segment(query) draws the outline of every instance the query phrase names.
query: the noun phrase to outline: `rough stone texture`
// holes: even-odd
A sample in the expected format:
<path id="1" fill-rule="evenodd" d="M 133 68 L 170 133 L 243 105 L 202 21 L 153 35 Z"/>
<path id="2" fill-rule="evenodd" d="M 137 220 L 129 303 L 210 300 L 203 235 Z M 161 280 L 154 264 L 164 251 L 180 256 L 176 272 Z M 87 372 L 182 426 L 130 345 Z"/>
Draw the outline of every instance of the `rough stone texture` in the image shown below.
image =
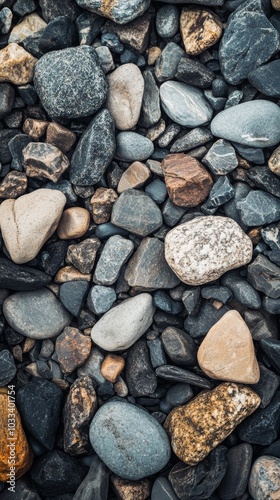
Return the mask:
<path id="1" fill-rule="evenodd" d="M 268 166 L 269 168 L 275 175 L 280 176 L 280 146 L 273 151 L 273 152 L 268 161 Z"/>
<path id="2" fill-rule="evenodd" d="M 100 224 L 108 222 L 110 219 L 112 208 L 114 203 L 118 197 L 116 193 L 113 189 L 102 188 L 98 188 L 90 200 L 91 211 L 95 224 Z"/>
<path id="3" fill-rule="evenodd" d="M 106 0 L 98 0 L 96 3 L 96 0 L 76 0 L 79 6 L 99 15 L 110 19 L 115 22 L 119 24 L 125 24 L 131 21 L 137 17 L 142 15 L 149 6 L 150 4 L 150 0 L 127 0 L 124 4 L 122 0 L 114 0 L 113 2 Z"/>
<path id="4" fill-rule="evenodd" d="M 70 327 L 66 327 L 56 340 L 55 348 L 57 356 L 58 361 L 60 365 L 62 372 L 68 374 L 73 372 L 77 368 L 83 365 L 83 364 L 90 355 L 91 347 L 92 343 L 90 338 L 84 335 L 76 328 Z"/>
<path id="5" fill-rule="evenodd" d="M 77 270 L 75 267 L 71 266 L 66 266 L 61 268 L 60 268 L 56 275 L 55 274 L 54 281 L 56 283 L 63 283 L 71 281 L 80 280 L 84 280 L 90 282 L 92 277 L 91 274 L 84 274 Z"/>
<path id="6" fill-rule="evenodd" d="M 255 413 L 242 422 L 238 429 L 238 436 L 243 441 L 263 446 L 272 444 L 277 438 L 279 434 L 280 428 L 280 392 L 276 391 L 270 403 L 264 408 L 257 409 Z"/>
<path id="7" fill-rule="evenodd" d="M 101 243 L 97 238 L 88 238 L 79 243 L 75 245 L 69 245 L 67 252 L 66 259 L 67 262 L 73 264 L 81 273 L 86 274 L 91 272 L 95 263 L 96 255 Z"/>
<path id="8" fill-rule="evenodd" d="M 37 61 L 37 59 L 17 44 L 13 43 L 9 43 L 5 48 L 0 51 L 0 82 L 8 82 L 12 83 L 16 85 L 25 85 L 33 80 L 35 66 Z"/>
<path id="9" fill-rule="evenodd" d="M 221 175 L 225 175 L 233 171 L 238 165 L 238 160 L 235 151 L 233 147 L 229 142 L 222 139 L 220 139 L 214 143 L 208 151 L 202 160 L 209 168 L 214 174 Z"/>
<path id="10" fill-rule="evenodd" d="M 97 263 L 93 278 L 93 281 L 98 284 L 105 285 L 110 285 L 114 284 L 117 280 L 120 273 L 122 267 L 126 262 L 132 253 L 134 248 L 133 243 L 129 240 L 122 237 L 123 236 L 115 235 L 109 238 L 106 242 L 103 249 L 100 257 Z"/>
<path id="11" fill-rule="evenodd" d="M 149 396 L 155 392 L 157 388 L 157 378 L 155 373 L 151 364 L 149 351 L 146 339 L 140 339 L 128 350 L 127 354 L 125 372 L 125 376 L 129 393 L 134 397 Z"/>
<path id="12" fill-rule="evenodd" d="M 11 261 L 4 258 L 0 258 L 0 288 L 7 288 L 11 290 L 32 290 L 39 289 L 46 285 L 50 283 L 51 277 L 39 270 L 32 267 L 24 266 L 20 266 L 15 264 Z"/>
<path id="13" fill-rule="evenodd" d="M 28 180 L 27 182 L 27 177 L 25 173 L 16 171 L 17 170 L 12 170 L 6 175 L 0 185 L 0 198 L 7 199 L 11 198 L 14 199 L 24 194 L 27 188 Z"/>
<path id="14" fill-rule="evenodd" d="M 3 307 L 3 312 L 6 319 L 10 326 L 23 335 L 30 338 L 39 339 L 51 338 L 59 334 L 71 321 L 71 316 L 63 307 L 54 294 L 48 289 L 43 288 L 39 290 L 19 292 L 9 296 L 4 302 Z"/>
<path id="15" fill-rule="evenodd" d="M 186 53 L 193 56 L 198 55 L 216 43 L 222 35 L 222 23 L 219 17 L 212 12 L 198 8 L 183 8 L 180 19 L 180 28 Z"/>
<path id="16" fill-rule="evenodd" d="M 37 141 L 39 138 L 43 136 L 45 132 L 49 122 L 45 120 L 40 120 L 29 118 L 27 118 L 24 122 L 22 128 L 24 133 L 30 136 L 33 140 Z"/>
<path id="17" fill-rule="evenodd" d="M 175 274 L 171 270 L 167 264 L 164 257 L 164 245 L 158 238 L 144 238 L 135 253 L 128 263 L 125 272 L 125 279 L 129 285 L 139 290 L 150 290 L 166 288 L 173 288 L 179 284 L 180 282 Z"/>
<path id="18" fill-rule="evenodd" d="M 119 194 L 128 189 L 139 188 L 143 186 L 145 182 L 149 179 L 151 175 L 151 171 L 145 164 L 138 161 L 135 161 L 125 170 L 120 179 L 117 190 Z"/>
<path id="19" fill-rule="evenodd" d="M 145 500 L 149 498 L 150 492 L 150 483 L 149 479 L 144 479 L 140 481 L 130 481 L 119 477 L 115 475 L 111 475 L 111 481 L 113 489 L 117 495 L 120 500 Z"/>
<path id="20" fill-rule="evenodd" d="M 111 32 L 116 33 L 120 40 L 123 44 L 127 44 L 141 54 L 144 53 L 148 46 L 149 40 L 149 36 L 151 31 L 153 18 L 148 11 L 141 16 L 130 22 L 124 25 L 120 25 L 111 21 L 107 21 L 103 29 L 106 32 Z"/>
<path id="21" fill-rule="evenodd" d="M 247 384 L 254 384 L 258 382 L 260 377 L 260 372 L 255 353 L 251 334 L 246 324 L 238 312 L 233 310 L 226 313 L 209 331 L 198 349 L 198 363 L 203 372 L 211 378 L 215 379 L 235 382 Z"/>
<path id="22" fill-rule="evenodd" d="M 107 91 L 107 82 L 103 72 L 96 52 L 92 47 L 86 46 L 68 48 L 58 51 L 52 51 L 42 56 L 36 65 L 34 79 L 35 88 L 40 98 L 42 104 L 52 119 L 60 118 L 70 119 L 75 118 L 79 118 L 92 115 L 100 108 L 106 99 Z M 64 77 L 71 72 L 71 78 Z"/>
<path id="23" fill-rule="evenodd" d="M 170 447 L 168 439 L 162 427 L 155 419 L 142 409 L 125 402 L 120 402 L 116 401 L 107 403 L 100 408 L 93 419 L 90 428 L 90 440 L 94 449 L 98 455 L 113 472 L 126 479 L 138 480 L 155 473 L 162 469 L 167 463 L 170 457 Z"/>
<path id="24" fill-rule="evenodd" d="M 159 96 L 159 90 L 154 78 L 154 76 L 151 70 L 148 69 L 143 72 L 144 84 L 144 92 L 142 104 L 142 108 L 140 118 L 140 122 L 142 126 L 148 127 L 153 126 L 157 124 L 161 117 L 160 101 Z"/>
<path id="25" fill-rule="evenodd" d="M 46 135 L 46 142 L 55 146 L 59 149 L 64 153 L 68 152 L 76 141 L 76 136 L 73 132 L 59 124 L 54 122 L 48 124 Z"/>
<path id="26" fill-rule="evenodd" d="M 197 361 L 197 348 L 195 343 L 193 339 L 184 331 L 174 327 L 168 326 L 162 333 L 161 338 L 163 345 L 165 351 L 168 356 L 175 365 L 190 366 L 194 366 Z"/>
<path id="27" fill-rule="evenodd" d="M 152 323 L 153 319 L 154 309 L 151 295 L 144 293 L 135 297 L 127 299 L 120 304 L 108 311 L 96 324 L 92 329 L 91 334 L 92 340 L 103 349 L 110 351 L 117 351 L 127 349 L 137 341 L 147 330 Z"/>
<path id="28" fill-rule="evenodd" d="M 87 231 L 89 227 L 90 223 L 90 216 L 89 212 L 85 208 L 79 207 L 72 207 L 65 210 L 62 214 L 57 230 L 57 234 L 59 238 L 63 240 L 79 238 L 83 236 Z"/>
<path id="29" fill-rule="evenodd" d="M 128 131 L 124 131 L 119 133 L 116 138 L 116 158 L 126 162 L 138 161 L 142 161 L 147 159 L 153 154 L 154 150 L 154 146 L 151 140 L 135 132 Z"/>
<path id="30" fill-rule="evenodd" d="M 206 216 L 197 218 L 178 226 L 170 231 L 167 235 L 165 241 L 165 257 L 169 265 L 181 280 L 187 284 L 192 285 L 198 285 L 207 283 L 219 278 L 223 274 L 229 270 L 237 268 L 250 262 L 252 255 L 252 243 L 250 239 L 243 231 L 236 222 L 228 218 L 217 216 Z"/>
<path id="31" fill-rule="evenodd" d="M 110 382 L 114 383 L 118 380 L 117 379 L 122 372 L 124 368 L 125 364 L 125 361 L 123 357 L 113 354 L 108 354 L 105 358 L 102 364 L 101 369 L 100 371 L 104 378 Z"/>
<path id="32" fill-rule="evenodd" d="M 56 183 L 69 166 L 69 159 L 56 147 L 45 143 L 31 142 L 22 150 L 23 158 L 23 165 L 28 177 L 35 178 L 42 180 L 47 179 Z"/>
<path id="33" fill-rule="evenodd" d="M 275 145 L 280 142 L 280 110 L 278 106 L 271 102 L 260 99 L 258 99 L 233 106 L 217 114 L 211 122 L 211 131 L 213 135 L 251 147 L 259 147 L 263 148 Z"/>
<path id="34" fill-rule="evenodd" d="M 280 200 L 276 198 L 270 194 L 260 190 L 251 190 L 247 196 L 236 204 L 242 223 L 251 226 L 259 226 L 264 224 L 268 224 L 279 220 L 280 214 Z"/>
<path id="35" fill-rule="evenodd" d="M 167 155 L 161 164 L 163 169 L 166 186 L 170 198 L 175 205 L 191 208 L 197 206 L 207 198 L 213 184 L 211 176 L 206 169 L 199 161 L 192 157 L 183 153 Z"/>
<path id="36" fill-rule="evenodd" d="M 47 25 L 41 18 L 38 14 L 32 13 L 24 18 L 21 22 L 14 27 L 11 32 L 9 38 L 8 43 L 15 43 L 19 44 L 26 38 L 33 35 L 38 32 L 42 31 Z"/>
<path id="37" fill-rule="evenodd" d="M 0 390 L 0 421 L 2 432 L 1 430 L 0 443 L 0 481 L 6 482 L 11 479 L 8 474 L 11 472 L 15 472 L 15 477 L 17 479 L 30 469 L 33 459 L 33 455 L 28 443 L 25 433 L 22 427 L 20 414 L 15 406 L 13 412 L 15 420 L 15 428 L 13 436 L 9 432 L 8 426 L 9 404 L 12 400 L 11 397 L 15 397 L 15 393 L 10 390 L 10 399 L 8 399 L 8 392 L 7 388 L 1 387 Z M 13 451 L 15 452 L 15 463 L 11 464 L 8 463 L 9 458 Z M 11 465 L 15 468 L 11 471 Z"/>
<path id="38" fill-rule="evenodd" d="M 88 452 L 90 447 L 89 444 L 88 425 L 97 410 L 97 398 L 91 377 L 89 376 L 85 376 L 76 379 L 72 385 L 68 394 L 63 411 L 64 413 L 64 451 L 71 455 L 80 455 Z"/>
<path id="39" fill-rule="evenodd" d="M 65 196 L 62 192 L 45 189 L 38 189 L 30 193 L 22 196 L 16 200 L 9 199 L 4 201 L 0 207 L 1 230 L 4 241 L 13 261 L 18 264 L 29 262 L 36 256 L 44 244 L 57 228 L 66 200 Z"/>
<path id="40" fill-rule="evenodd" d="M 122 65 L 109 75 L 108 79 L 109 85 L 108 97 L 107 102 L 107 106 L 115 121 L 116 127 L 120 130 L 128 130 L 133 128 L 137 124 L 140 114 L 144 90 L 144 81 L 140 69 L 134 64 L 129 63 Z"/>
<path id="41" fill-rule="evenodd" d="M 252 263 L 248 267 L 248 281 L 252 284 L 254 288 L 264 293 L 269 297 L 276 299 L 280 297 L 280 275 L 279 277 L 280 268 L 263 255 L 258 255 Z"/>
<path id="42" fill-rule="evenodd" d="M 263 94 L 274 98 L 280 97 L 280 85 L 279 81 L 278 76 L 280 69 L 280 60 L 276 60 L 260 67 L 249 73 L 248 78 L 251 84 L 258 90 Z"/>
<path id="43" fill-rule="evenodd" d="M 168 415 L 164 426 L 171 438 L 171 445 L 174 452 L 182 461 L 189 465 L 195 465 L 206 457 L 210 452 L 214 448 L 226 438 L 241 421 L 256 410 L 260 404 L 260 400 L 259 396 L 246 386 L 239 385 L 232 383 L 223 383 L 211 391 L 201 393 L 188 404 L 175 409 Z"/>
<path id="44" fill-rule="evenodd" d="M 277 500 L 280 495 L 280 459 L 276 457 L 263 455 L 256 460 L 253 465 L 252 468 L 249 481 L 249 491 L 252 496 L 253 500 L 261 500 L 265 499 L 272 500 Z M 280 11 L 280 5 L 279 8 Z"/>

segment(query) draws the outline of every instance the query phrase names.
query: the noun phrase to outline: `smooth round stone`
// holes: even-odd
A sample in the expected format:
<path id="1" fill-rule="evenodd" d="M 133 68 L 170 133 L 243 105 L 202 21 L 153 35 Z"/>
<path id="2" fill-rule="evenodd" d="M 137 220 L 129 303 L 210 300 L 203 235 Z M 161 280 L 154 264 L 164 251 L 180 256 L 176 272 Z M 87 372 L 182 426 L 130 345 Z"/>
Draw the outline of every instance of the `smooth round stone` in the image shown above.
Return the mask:
<path id="1" fill-rule="evenodd" d="M 154 146 L 152 141 L 141 135 L 134 132 L 120 132 L 116 138 L 117 148 L 115 156 L 119 159 L 125 161 L 140 161 L 145 160 L 153 154 L 154 150 Z"/>
<path id="2" fill-rule="evenodd" d="M 40 290 L 35 291 L 19 292 L 11 295 L 4 301 L 3 308 L 4 315 L 7 321 L 12 328 L 23 335 L 30 338 L 43 340 L 44 339 L 53 337 L 59 334 L 71 322 L 71 316 L 64 308 L 53 293 L 47 289 L 43 288 Z"/>
<path id="3" fill-rule="evenodd" d="M 229 108 L 221 112 L 215 116 L 211 123 L 211 131 L 213 135 L 219 137 L 245 145 L 253 147 L 269 147 L 277 144 L 280 140 L 280 108 L 274 103 L 260 99 L 239 104 Z"/>
<path id="4" fill-rule="evenodd" d="M 170 448 L 169 441 L 165 432 L 159 423 L 151 416 L 143 410 L 137 407 L 124 402 L 109 402 L 101 407 L 94 417 L 90 426 L 90 441 L 95 451 L 104 463 L 116 474 L 125 479 L 138 480 L 142 478 L 156 473 L 166 465 L 170 457 Z"/>
<path id="5" fill-rule="evenodd" d="M 280 496 L 280 459 L 272 456 L 267 456 L 263 455 L 256 460 L 253 465 L 249 481 L 249 491 L 253 498 L 253 500 L 277 500 Z"/>
<path id="6" fill-rule="evenodd" d="M 240 267 L 250 262 L 252 255 L 252 242 L 236 222 L 229 218 L 217 216 L 198 217 L 173 229 L 167 234 L 165 242 L 165 257 L 168 264 L 179 278 L 185 283 L 191 285 L 201 285 L 217 279 L 227 271 Z"/>
<path id="7" fill-rule="evenodd" d="M 210 121 L 212 117 L 213 111 L 210 105 L 206 100 L 202 92 L 194 87 L 180 82 L 172 81 L 167 81 L 162 84 L 160 88 L 160 96 L 163 109 L 165 112 L 174 122 L 187 127 L 194 127 L 204 125 Z"/>
<path id="8" fill-rule="evenodd" d="M 157 13 L 156 20 L 156 29 L 159 35 L 163 38 L 171 38 L 177 33 L 179 26 L 179 12 L 176 6 L 172 5 L 168 5 L 160 8 Z"/>
<path id="9" fill-rule="evenodd" d="M 15 376 L 17 371 L 13 356 L 12 356 L 11 352 L 6 349 L 4 349 L 0 351 L 0 387 L 7 385 L 14 377 Z"/>

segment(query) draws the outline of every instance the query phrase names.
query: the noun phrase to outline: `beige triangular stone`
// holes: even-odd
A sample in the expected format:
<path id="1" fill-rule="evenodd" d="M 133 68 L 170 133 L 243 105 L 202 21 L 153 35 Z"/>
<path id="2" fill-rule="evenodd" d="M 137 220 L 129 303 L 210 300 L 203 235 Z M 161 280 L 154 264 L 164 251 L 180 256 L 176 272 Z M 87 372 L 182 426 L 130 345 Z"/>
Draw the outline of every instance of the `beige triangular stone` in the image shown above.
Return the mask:
<path id="1" fill-rule="evenodd" d="M 199 365 L 206 375 L 214 379 L 250 384 L 254 384 L 258 382 L 260 377 L 259 367 L 256 358 L 251 334 L 245 322 L 237 311 L 233 310 L 226 313 L 209 331 L 199 348 L 198 353 L 198 361 Z"/>

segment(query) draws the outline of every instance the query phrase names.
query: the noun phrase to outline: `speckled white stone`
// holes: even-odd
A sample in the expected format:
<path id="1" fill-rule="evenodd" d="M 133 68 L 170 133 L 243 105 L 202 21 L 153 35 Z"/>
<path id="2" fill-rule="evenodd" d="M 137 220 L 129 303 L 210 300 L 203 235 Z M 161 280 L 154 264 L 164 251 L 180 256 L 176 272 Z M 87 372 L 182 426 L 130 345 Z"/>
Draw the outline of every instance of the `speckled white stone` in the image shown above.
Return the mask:
<path id="1" fill-rule="evenodd" d="M 242 266 L 251 261 L 253 246 L 251 240 L 234 220 L 219 216 L 206 216 L 204 217 L 196 218 L 173 229 L 167 235 L 165 241 L 165 257 L 168 264 L 179 278 L 185 283 L 191 285 L 201 285 L 212 281 L 218 278 L 228 271 Z"/>
<path id="2" fill-rule="evenodd" d="M 251 495 L 254 500 L 278 500 L 280 497 L 280 458 L 272 456 L 268 456 L 263 455 L 256 460 L 253 465 L 251 471 L 249 482 L 249 491 Z"/>

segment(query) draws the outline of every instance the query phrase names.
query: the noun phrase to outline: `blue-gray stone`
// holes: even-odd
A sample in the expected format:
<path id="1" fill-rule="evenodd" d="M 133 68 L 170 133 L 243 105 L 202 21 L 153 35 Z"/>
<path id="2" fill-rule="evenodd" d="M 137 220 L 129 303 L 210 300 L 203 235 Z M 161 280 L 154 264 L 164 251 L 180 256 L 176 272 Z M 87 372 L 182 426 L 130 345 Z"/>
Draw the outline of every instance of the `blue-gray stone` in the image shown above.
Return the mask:
<path id="1" fill-rule="evenodd" d="M 4 7 L 0 12 L 0 34 L 4 35 L 9 33 L 12 23 L 13 18 L 13 14 L 11 10 L 7 7 Z"/>
<path id="2" fill-rule="evenodd" d="M 153 368 L 157 368 L 159 366 L 166 364 L 166 359 L 164 351 L 162 342 L 160 338 L 157 338 L 153 340 L 148 340 L 147 343 L 150 353 L 150 357 L 151 363 Z"/>
<path id="3" fill-rule="evenodd" d="M 261 234 L 262 238 L 267 245 L 272 249 L 270 250 L 279 251 L 280 251 L 280 232 L 279 227 L 275 224 L 266 227 L 261 229 Z"/>
<path id="4" fill-rule="evenodd" d="M 268 297 L 264 297 L 263 302 L 263 307 L 268 313 L 273 314 L 280 314 L 280 298 L 276 299 L 275 299 Z"/>
<path id="5" fill-rule="evenodd" d="M 233 198 L 235 193 L 234 189 L 230 183 L 228 177 L 224 176 L 220 176 L 216 182 L 215 182 L 210 191 L 208 200 L 207 201 L 207 205 L 209 209 L 216 209 L 227 202 L 232 198 Z"/>
<path id="6" fill-rule="evenodd" d="M 253 287 L 248 281 L 241 277 L 238 272 L 231 271 L 222 276 L 221 281 L 222 285 L 228 287 L 232 292 L 235 300 L 246 307 L 253 309 L 259 309 L 261 306 L 261 299 L 260 295 Z"/>
<path id="7" fill-rule="evenodd" d="M 122 0 L 113 1 L 115 3 L 108 5 L 100 1 L 92 0 L 76 0 L 79 6 L 91 12 L 99 14 L 108 18 L 119 24 L 124 24 L 128 23 L 137 17 L 142 15 L 146 11 L 150 4 L 150 0 L 130 0 L 125 2 L 124 4 Z"/>
<path id="8" fill-rule="evenodd" d="M 182 301 L 189 315 L 195 315 L 198 311 L 200 303 L 200 287 L 196 286 L 197 287 L 189 288 L 185 291 L 184 292 L 182 296 Z"/>
<path id="9" fill-rule="evenodd" d="M 226 102 L 225 105 L 224 109 L 228 109 L 230 107 L 235 106 L 240 103 L 243 97 L 243 92 L 239 90 L 235 90 L 230 93 Z"/>
<path id="10" fill-rule="evenodd" d="M 158 290 L 154 293 L 153 300 L 154 306 L 164 311 L 175 315 L 180 313 L 182 309 L 182 304 L 179 302 L 173 300 L 168 293 L 162 290 Z"/>
<path id="11" fill-rule="evenodd" d="M 82 307 L 89 288 L 88 282 L 83 280 L 77 281 L 71 281 L 63 283 L 60 287 L 59 294 L 59 298 L 61 302 L 68 311 L 76 317 L 78 317 L 80 313 Z"/>
<path id="12" fill-rule="evenodd" d="M 209 128 L 203 128 L 199 127 L 193 129 L 189 132 L 175 141 L 170 149 L 170 153 L 186 152 L 203 145 L 212 140 L 213 138 Z"/>
<path id="13" fill-rule="evenodd" d="M 212 92 L 214 97 L 227 97 L 229 89 L 228 85 L 227 84 L 224 79 L 220 78 L 216 78 L 212 83 Z"/>
<path id="14" fill-rule="evenodd" d="M 253 181 L 253 185 L 279 198 L 280 196 L 280 181 L 279 177 L 272 173 L 267 166 L 256 166 L 249 169 L 246 173 L 247 177 L 252 181 Z"/>
<path id="15" fill-rule="evenodd" d="M 96 284 L 103 285 L 111 285 L 116 282 L 120 273 L 122 267 L 131 255 L 133 252 L 134 247 L 132 242 L 129 240 L 124 238 L 119 235 L 115 234 L 109 238 L 104 247 L 95 269 L 93 280 Z"/>
<path id="16" fill-rule="evenodd" d="M 18 133 L 20 134 L 13 136 L 9 142 L 8 141 L 8 146 L 12 159 L 11 165 L 12 169 L 19 171 L 23 171 L 23 156 L 22 152 L 25 147 L 30 143 L 34 141 L 33 140 L 29 135 Z"/>
<path id="17" fill-rule="evenodd" d="M 75 500 L 88 500 L 90 499 L 107 500 L 108 497 L 109 479 L 110 472 L 104 463 L 100 460 L 98 456 L 94 456 L 88 472 L 86 476 L 76 491 L 74 497 Z"/>
<path id="18" fill-rule="evenodd" d="M 159 179 L 156 179 L 149 184 L 148 184 L 146 188 L 145 189 L 146 194 L 148 194 L 155 202 L 159 204 L 163 203 L 167 195 L 167 192 L 165 183 Z"/>
<path id="19" fill-rule="evenodd" d="M 204 91 L 204 93 L 205 97 L 215 111 L 219 111 L 223 110 L 226 102 L 226 98 L 224 97 L 217 97 L 213 95 L 212 90 L 208 90 L 210 89 Z"/>
<path id="20" fill-rule="evenodd" d="M 231 309 L 227 306 L 223 306 L 219 309 L 215 309 L 210 303 L 206 302 L 202 306 L 197 316 L 188 316 L 184 323 L 184 327 L 187 332 L 194 338 L 198 338 L 207 334 L 210 329 L 224 314 Z"/>
<path id="21" fill-rule="evenodd" d="M 106 33 L 101 36 L 101 42 L 102 46 L 107 46 L 113 53 L 122 54 L 124 51 L 124 45 L 120 42 L 119 38 L 115 33 L 111 32 L 107 33 Z"/>
<path id="22" fill-rule="evenodd" d="M 255 289 L 260 291 L 264 293 L 269 297 L 277 300 L 280 296 L 280 268 L 264 256 L 260 254 L 256 258 L 247 268 L 248 272 L 248 281 L 252 284 Z"/>
<path id="23" fill-rule="evenodd" d="M 167 478 L 163 477 L 159 477 L 154 482 L 151 494 L 151 500 L 179 500 L 179 498 L 176 494 L 170 482 Z"/>
<path id="24" fill-rule="evenodd" d="M 164 365 L 156 368 L 156 375 L 161 378 L 168 381 L 185 383 L 199 387 L 208 389 L 212 388 L 212 384 L 209 380 L 194 373 L 179 367 L 171 365 Z"/>
<path id="25" fill-rule="evenodd" d="M 249 161 L 251 161 L 254 163 L 259 164 L 263 164 L 265 161 L 263 150 L 260 148 L 255 148 L 237 143 L 233 143 L 234 147 L 241 156 Z"/>
<path id="26" fill-rule="evenodd" d="M 49 182 L 48 182 L 43 186 L 41 186 L 45 189 L 59 190 L 60 191 L 64 194 L 65 194 L 67 201 L 68 204 L 74 204 L 77 200 L 77 196 L 74 191 L 72 185 L 70 181 L 66 179 L 60 179 L 57 183 Z"/>
<path id="27" fill-rule="evenodd" d="M 105 18 L 89 12 L 85 11 L 77 17 L 76 22 L 77 29 L 78 29 L 80 45 L 91 45 L 96 37 L 99 33 L 101 29 L 105 22 Z M 102 67 L 102 62 L 101 65 Z"/>
<path id="28" fill-rule="evenodd" d="M 278 374 L 280 371 L 280 342 L 278 339 L 266 338 L 268 339 L 263 339 L 261 340 L 260 345 L 262 350 L 268 358 L 273 367 L 277 370 Z"/>
<path id="29" fill-rule="evenodd" d="M 156 29 L 158 34 L 163 38 L 171 38 L 176 35 L 179 27 L 179 12 L 177 7 L 173 5 L 168 5 L 160 8 L 157 13 L 156 18 Z"/>
<path id="30" fill-rule="evenodd" d="M 211 131 L 213 135 L 219 137 L 242 144 L 253 147 L 259 147 L 263 148 L 275 145 L 280 142 L 280 108 L 274 103 L 260 99 L 239 104 L 221 112 L 215 116 L 211 123 Z"/>
<path id="31" fill-rule="evenodd" d="M 255 191 L 251 190 L 244 200 L 239 201 L 236 205 L 243 223 L 249 226 L 256 226 L 268 224 L 280 220 L 280 200 L 276 198 L 270 194 L 263 191 Z"/>
<path id="32" fill-rule="evenodd" d="M 103 286 L 99 285 L 94 285 L 90 290 L 87 300 L 87 305 L 89 309 L 93 312 L 98 315 L 102 314 L 109 310 L 113 304 L 116 300 L 116 294 L 113 288 Z"/>
<path id="33" fill-rule="evenodd" d="M 186 208 L 175 206 L 171 201 L 169 197 L 164 204 L 162 211 L 163 220 L 168 226 L 173 227 L 177 224 L 182 217 L 186 211 Z"/>
<path id="34" fill-rule="evenodd" d="M 142 161 L 148 159 L 153 154 L 154 150 L 154 146 L 151 140 L 137 133 L 128 131 L 130 132 L 121 132 L 117 135 L 116 140 L 117 147 L 116 152 L 116 158 L 121 160 L 130 162 L 135 161 Z"/>
<path id="35" fill-rule="evenodd" d="M 143 72 L 144 84 L 144 92 L 143 96 L 141 113 L 139 123 L 144 127 L 148 128 L 158 123 L 161 117 L 160 101 L 159 96 L 159 90 L 155 81 L 153 74 L 151 70 L 148 69 Z"/>
<path id="36" fill-rule="evenodd" d="M 200 90 L 192 86 L 180 82 L 172 81 L 167 81 L 162 84 L 160 88 L 160 96 L 163 109 L 166 113 L 174 122 L 187 127 L 194 127 L 204 125 L 210 121 L 212 117 L 213 111 L 211 107 Z"/>
<path id="37" fill-rule="evenodd" d="M 76 28 L 74 23 L 66 16 L 59 16 L 48 23 L 46 27 L 43 31 L 39 39 L 38 47 L 41 52 L 46 53 L 51 51 L 64 49 L 70 47 L 77 45 L 78 37 Z"/>
<path id="38" fill-rule="evenodd" d="M 253 449 L 251 445 L 247 443 L 243 443 L 229 449 L 226 456 L 227 464 L 226 472 L 218 488 L 219 497 L 223 500 L 227 500 L 237 498 L 242 496 L 247 488 L 251 467 L 253 455 Z"/>
<path id="39" fill-rule="evenodd" d="M 176 80 L 178 80 L 184 83 L 203 89 L 208 88 L 212 82 L 215 77 L 213 72 L 203 64 L 197 60 L 187 57 L 183 57 L 179 62 L 175 76 Z"/>
<path id="40" fill-rule="evenodd" d="M 50 283 L 51 277 L 39 270 L 34 268 L 23 265 L 18 265 L 12 262 L 10 259 L 0 258 L 0 289 L 7 288 L 11 290 L 34 290 L 39 289 L 46 285 Z"/>
<path id="41" fill-rule="evenodd" d="M 95 231 L 95 233 L 96 237 L 102 240 L 110 237 L 116 235 L 123 236 L 127 236 L 128 232 L 118 227 L 109 222 L 102 224 L 98 225 Z"/>
<path id="42" fill-rule="evenodd" d="M 175 124 L 171 124 L 167 126 L 164 133 L 162 134 L 158 140 L 158 143 L 159 147 L 164 148 L 168 146 L 171 142 L 179 133 L 181 129 L 181 127 L 179 125 Z"/>
<path id="43" fill-rule="evenodd" d="M 263 5 L 262 0 L 248 0 L 240 5 L 229 17 L 220 45 L 219 53 L 220 65 L 223 76 L 230 83 L 234 85 L 238 84 L 248 77 L 249 73 L 270 59 L 279 49 L 279 36 L 277 31 L 268 20 L 263 10 Z"/>
<path id="44" fill-rule="evenodd" d="M 189 384 L 183 383 L 178 383 L 173 385 L 172 385 L 168 390 L 166 394 L 166 400 L 169 405 L 173 408 L 180 405 L 184 404 L 190 400 L 193 396 L 193 392 L 192 388 Z"/>
<path id="45" fill-rule="evenodd" d="M 275 393 L 279 386 L 280 382 L 280 377 L 275 373 L 264 366 L 260 364 L 260 381 L 256 384 L 250 385 L 253 391 L 254 391 L 261 397 L 261 401 L 260 408 L 265 408 L 271 401 Z"/>
<path id="46" fill-rule="evenodd" d="M 251 84 L 259 91 L 266 96 L 275 97 L 275 98 L 280 97 L 280 83 L 279 79 L 280 65 L 280 60 L 275 60 L 258 68 L 253 71 L 249 73 L 248 78 Z"/>
<path id="47" fill-rule="evenodd" d="M 1 120 L 12 111 L 13 106 L 14 102 L 15 94 L 14 88 L 8 83 L 1 83 L 0 86 L 0 120 Z M 0 22 L 1 24 L 1 19 Z"/>
<path id="48" fill-rule="evenodd" d="M 109 48 L 105 46 L 101 46 L 96 48 L 96 51 L 98 55 L 102 69 L 104 72 L 106 74 L 115 68 L 113 57 Z"/>
<path id="49" fill-rule="evenodd" d="M 217 300 L 223 303 L 224 304 L 231 300 L 232 300 L 233 296 L 232 291 L 226 286 L 206 286 L 201 289 L 201 296 L 207 300 L 212 299 Z"/>
<path id="50" fill-rule="evenodd" d="M 177 71 L 177 68 L 181 59 L 185 53 L 183 49 L 173 42 L 169 42 L 163 50 L 159 57 L 157 59 L 155 65 L 155 76 L 159 82 L 164 82 L 170 80 L 174 78 Z"/>
<path id="51" fill-rule="evenodd" d="M 17 371 L 13 356 L 12 356 L 11 352 L 6 349 L 4 349 L 0 351 L 0 387 L 6 386 L 13 379 L 16 374 Z"/>
<path id="52" fill-rule="evenodd" d="M 235 196 L 228 202 L 223 206 L 223 208 L 227 216 L 233 219 L 241 226 L 243 230 L 246 230 L 248 226 L 246 222 L 244 224 L 241 219 L 239 211 L 237 208 L 237 203 L 245 198 L 251 190 L 248 184 L 243 183 L 241 182 L 237 182 L 234 186 L 235 192 Z"/>
<path id="53" fill-rule="evenodd" d="M 168 438 L 165 432 L 159 423 L 151 416 L 140 408 L 124 402 L 109 402 L 104 405 L 98 410 L 93 419 L 90 426 L 90 441 L 95 451 L 104 463 L 116 474 L 125 479 L 137 480 L 156 473 L 166 465 L 170 457 L 170 446 Z"/>

